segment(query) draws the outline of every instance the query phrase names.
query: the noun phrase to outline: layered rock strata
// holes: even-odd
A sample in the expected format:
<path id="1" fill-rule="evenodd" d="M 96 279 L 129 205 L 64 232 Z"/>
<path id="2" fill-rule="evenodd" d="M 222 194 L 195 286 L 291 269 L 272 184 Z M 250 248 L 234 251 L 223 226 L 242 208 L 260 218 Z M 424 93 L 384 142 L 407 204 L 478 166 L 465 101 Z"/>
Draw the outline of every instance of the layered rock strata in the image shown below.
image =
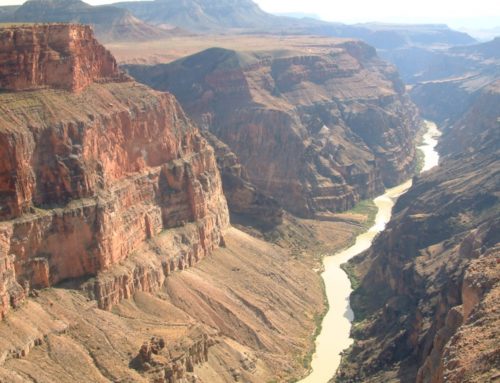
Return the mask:
<path id="1" fill-rule="evenodd" d="M 331 45 L 309 46 L 289 50 L 256 52 L 236 51 L 214 48 L 169 64 L 150 67 L 129 66 L 128 70 L 136 79 L 159 89 L 168 90 L 176 95 L 186 110 L 199 125 L 213 133 L 237 155 L 248 174 L 249 180 L 261 191 L 273 197 L 288 210 L 302 216 L 314 216 L 317 211 L 336 211 L 348 209 L 360 200 L 377 194 L 386 186 L 393 185 L 406 178 L 412 173 L 415 163 L 413 140 L 418 124 L 416 109 L 408 98 L 394 68 L 378 59 L 374 49 L 361 42 L 330 40 Z"/>
<path id="2" fill-rule="evenodd" d="M 500 231 L 500 136 L 498 106 L 500 99 L 500 81 L 496 80 L 476 91 L 459 118 L 451 117 L 444 126 L 440 151 L 444 155 L 439 167 L 416 178 L 411 190 L 399 199 L 394 210 L 394 217 L 387 229 L 375 242 L 371 250 L 355 260 L 355 265 L 361 278 L 361 286 L 352 294 L 352 305 L 360 322 L 353 329 L 355 344 L 347 356 L 337 376 L 337 381 L 344 382 L 414 381 L 419 382 L 485 382 L 498 380 L 500 366 L 498 298 L 500 294 L 500 239 L 498 235 Z"/>
<path id="3" fill-rule="evenodd" d="M 208 131 L 202 131 L 202 134 L 212 146 L 214 148 L 220 173 L 222 178 L 224 194 L 227 200 L 231 216 L 232 223 L 240 223 L 254 225 L 263 230 L 269 230 L 279 225 L 283 222 L 284 211 L 275 199 L 264 194 L 257 189 L 248 179 L 246 171 L 235 154 L 230 150 L 228 146 L 221 141 L 214 135 Z"/>
<path id="4" fill-rule="evenodd" d="M 292 258 L 287 247 L 276 246 L 245 234 L 233 228 L 226 231 L 224 237 L 227 246 L 216 249 L 212 255 L 188 269 L 170 274 L 162 288 L 152 293 L 137 291 L 130 297 L 113 306 L 111 311 L 100 310 L 95 301 L 88 299 L 76 283 L 76 289 L 67 284 L 54 288 L 30 291 L 31 297 L 16 310 L 11 310 L 0 323 L 0 382 L 22 382 L 32 377 L 39 381 L 76 382 L 80 383 L 132 381 L 144 383 L 155 382 L 155 375 L 160 378 L 175 357 L 179 363 L 176 370 L 183 373 L 186 380 L 197 377 L 200 382 L 234 382 L 236 377 L 241 381 L 259 383 L 273 380 L 288 381 L 303 374 L 305 370 L 303 362 L 313 344 L 312 337 L 315 326 L 314 318 L 324 310 L 324 305 L 320 278 L 303 259 Z M 132 361 L 147 339 L 153 363 L 146 361 L 151 367 L 147 372 Z M 188 373 L 188 355 L 192 358 L 194 373 Z M 161 348 L 161 338 L 166 346 L 156 354 L 152 351 L 157 345 Z M 346 229 L 345 225 L 337 225 L 331 232 Z M 119 270 L 122 265 L 115 265 L 111 269 Z M 345 237 L 338 245 L 345 243 L 349 238 Z M 136 255 L 142 258 L 142 251 Z"/>
<path id="5" fill-rule="evenodd" d="M 106 309 L 137 291 L 151 291 L 161 286 L 166 276 L 174 270 L 188 267 L 208 254 L 223 242 L 222 230 L 229 225 L 227 207 L 213 150 L 189 121 L 172 95 L 156 92 L 119 76 L 114 60 L 108 52 L 94 40 L 88 27 L 69 25 L 23 27 L 0 32 L 11 37 L 11 56 L 32 58 L 22 52 L 31 44 L 37 64 L 29 65 L 25 81 L 11 82 L 16 91 L 0 93 L 0 252 L 0 297 L 2 318 L 10 307 L 16 307 L 31 289 L 51 286 L 67 280 L 94 277 L 84 287 Z M 26 83 L 60 87 L 47 79 L 45 62 L 57 63 L 61 63 L 50 68 L 50 76 L 63 82 L 71 92 L 51 88 L 20 92 Z M 44 50 L 54 42 L 68 51 L 64 57 L 50 54 L 50 60 L 39 60 Z M 145 257 L 133 257 L 138 252 L 145 252 Z M 68 73 L 68 62 L 74 65 Z M 87 70 L 79 70 L 81 62 Z M 118 74 L 120 81 L 113 81 Z"/>
<path id="6" fill-rule="evenodd" d="M 57 24 L 4 28 L 0 29 L 0 89 L 15 91 L 44 87 L 58 88 L 73 91 L 79 91 L 96 81 L 113 78 L 126 78 L 118 69 L 116 62 L 112 55 L 93 38 L 93 33 L 90 27 L 85 26 Z"/>

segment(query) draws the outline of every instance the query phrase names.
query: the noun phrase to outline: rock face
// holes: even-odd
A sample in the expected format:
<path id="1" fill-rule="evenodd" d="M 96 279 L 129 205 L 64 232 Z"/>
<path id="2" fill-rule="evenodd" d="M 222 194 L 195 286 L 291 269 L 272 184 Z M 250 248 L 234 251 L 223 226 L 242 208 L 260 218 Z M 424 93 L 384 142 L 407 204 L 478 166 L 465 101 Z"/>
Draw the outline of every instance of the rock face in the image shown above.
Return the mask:
<path id="1" fill-rule="evenodd" d="M 94 39 L 90 27 L 72 26 L 59 24 L 52 25 L 13 27 L 0 29 L 0 89 L 15 91 L 30 89 L 44 86 L 72 91 L 80 91 L 95 81 L 123 76 L 118 70 L 116 62 L 110 53 Z"/>
<path id="2" fill-rule="evenodd" d="M 342 382 L 414 381 L 419 382 L 480 382 L 495 381 L 500 374 L 498 297 L 500 293 L 500 193 L 500 136 L 498 107 L 500 100 L 500 81 L 496 80 L 475 92 L 470 102 L 458 118 L 451 116 L 442 127 L 444 132 L 440 152 L 444 155 L 439 167 L 416 178 L 414 186 L 396 203 L 394 217 L 387 229 L 376 241 L 371 250 L 356 260 L 355 264 L 362 278 L 360 287 L 353 293 L 352 304 L 360 323 L 352 329 L 356 341 L 352 350 L 345 359 L 336 380 Z M 456 113 L 454 109 L 438 111 L 444 116 L 448 112 Z"/>
<path id="3" fill-rule="evenodd" d="M 221 141 L 214 135 L 208 131 L 202 131 L 203 135 L 215 150 L 218 166 L 222 178 L 224 194 L 227 200 L 229 209 L 231 214 L 231 220 L 234 224 L 239 222 L 256 225 L 265 230 L 275 227 L 283 222 L 284 211 L 275 199 L 262 193 L 249 181 L 245 170 L 242 166 L 237 156 L 230 150 L 228 146 Z"/>
<path id="4" fill-rule="evenodd" d="M 213 133 L 237 155 L 248 174 L 249 180 L 261 191 L 273 197 L 285 208 L 300 216 L 314 216 L 317 211 L 336 211 L 348 209 L 361 199 L 370 197 L 410 176 L 415 164 L 413 141 L 418 125 L 416 110 L 408 98 L 394 68 L 378 59 L 374 49 L 360 42 L 331 40 L 331 46 L 311 46 L 291 51 L 272 51 L 263 53 L 239 52 L 214 48 L 169 64 L 150 67 L 128 66 L 129 73 L 139 80 L 158 89 L 172 91 L 186 110 L 199 125 Z"/>
<path id="5" fill-rule="evenodd" d="M 96 302 L 88 299 L 77 283 L 73 286 L 67 283 L 58 287 L 31 291 L 30 296 L 18 309 L 10 311 L 0 323 L 0 382 L 24 381 L 24 376 L 34 376 L 38 381 L 74 382 L 78 383 L 131 381 L 144 383 L 157 382 L 154 377 L 165 379 L 168 368 L 184 375 L 182 383 L 194 381 L 194 376 L 198 377 L 198 382 L 234 382 L 237 376 L 241 382 L 262 383 L 274 380 L 287 381 L 302 376 L 305 371 L 303 362 L 312 348 L 315 319 L 324 309 L 321 280 L 308 264 L 291 256 L 287 248 L 273 245 L 230 227 L 224 234 L 225 246 L 215 250 L 212 255 L 188 269 L 170 274 L 162 288 L 151 293 L 137 291 L 128 299 L 123 300 L 108 311 L 98 309 Z M 139 249 L 136 255 L 147 265 L 160 248 L 152 244 L 156 253 L 151 256 Z M 109 268 L 118 272 L 127 266 L 127 261 Z M 141 360 L 135 359 L 145 342 L 146 344 Z M 331 228 L 333 233 L 346 228 L 342 224 Z M 174 248 L 180 245 L 171 238 L 165 239 Z M 192 365 L 195 373 L 189 373 Z"/>
<path id="6" fill-rule="evenodd" d="M 51 86 L 52 82 L 45 76 L 47 65 L 31 65 L 25 81 L 11 82 L 14 92 L 3 92 L 0 96 L 0 269 L 0 299 L 2 317 L 10 307 L 16 307 L 30 289 L 50 286 L 69 279 L 95 277 L 86 283 L 85 289 L 98 300 L 100 307 L 107 308 L 136 291 L 151 291 L 160 286 L 171 271 L 187 267 L 207 255 L 223 241 L 222 232 L 228 225 L 227 207 L 213 150 L 189 121 L 172 95 L 156 92 L 131 81 L 112 81 L 118 74 L 114 60 L 93 38 L 88 26 L 60 25 L 2 30 L 1 36 L 13 36 L 9 43 L 13 50 L 11 56 L 20 57 L 26 46 L 32 43 L 32 51 L 41 52 L 56 41 L 67 53 L 63 56 L 50 52 L 50 64 L 59 57 L 63 69 L 67 67 L 66 60 L 87 70 L 70 70 L 67 79 L 62 76 L 66 88 L 79 93 L 50 89 L 16 92 L 28 83 Z M 138 251 L 144 252 L 144 257 L 133 258 Z M 44 62 L 39 54 L 34 61 Z"/>
<path id="7" fill-rule="evenodd" d="M 470 45 L 473 41 L 460 41 L 465 46 L 453 46 L 443 50 L 443 46 L 427 45 L 413 46 L 390 50 L 390 49 L 380 51 L 381 56 L 397 65 L 403 79 L 407 84 L 419 84 L 417 88 L 421 87 L 422 83 L 438 80 L 453 79 L 460 83 L 464 76 L 472 78 L 482 72 L 488 76 L 490 81 L 499 74 L 499 65 L 500 37 L 485 43 Z M 460 97 L 461 93 L 460 89 L 455 89 L 446 95 L 453 95 L 453 99 L 449 100 L 434 92 L 435 103 L 448 103 L 463 111 L 465 104 L 456 104 L 456 100 Z M 469 84 L 476 87 L 479 82 L 477 78 L 475 83 Z M 428 102 L 429 107 L 433 104 Z"/>

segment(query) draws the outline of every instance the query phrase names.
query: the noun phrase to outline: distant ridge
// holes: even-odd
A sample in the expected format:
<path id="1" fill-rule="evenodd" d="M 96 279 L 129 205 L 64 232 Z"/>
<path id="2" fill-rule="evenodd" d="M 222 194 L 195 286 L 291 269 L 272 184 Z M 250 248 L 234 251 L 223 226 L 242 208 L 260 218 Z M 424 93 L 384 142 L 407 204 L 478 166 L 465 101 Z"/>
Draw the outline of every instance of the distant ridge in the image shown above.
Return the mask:
<path id="1" fill-rule="evenodd" d="M 112 5 L 131 11 L 136 16 L 150 23 L 157 24 L 162 24 L 167 23 L 189 29 L 195 31 L 218 31 L 230 28 L 268 28 L 283 20 L 279 17 L 264 12 L 257 4 L 250 0 L 156 0 L 152 1 L 119 2 Z"/>
<path id="2" fill-rule="evenodd" d="M 213 32 L 218 33 L 236 29 L 242 30 L 253 33 L 289 34 L 302 34 L 357 38 L 361 39 L 377 48 L 391 49 L 404 46 L 441 44 L 452 45 L 461 45 L 474 43 L 474 39 L 465 33 L 452 30 L 445 25 L 398 25 L 375 23 L 349 25 L 324 21 L 310 17 L 286 17 L 286 15 L 275 15 L 265 12 L 253 0 L 155 0 L 147 1 L 120 2 L 112 5 L 128 10 L 137 17 L 149 23 L 157 25 L 169 24 L 199 32 Z"/>
<path id="3" fill-rule="evenodd" d="M 172 33 L 152 25 L 150 25 L 135 17 L 127 10 L 112 6 L 92 6 L 80 0 L 29 0 L 19 7 L 4 7 L 0 8 L 0 21 L 7 22 L 62 22 L 88 24 L 92 25 L 99 39 L 107 41 L 112 40 L 147 40 L 165 37 Z"/>

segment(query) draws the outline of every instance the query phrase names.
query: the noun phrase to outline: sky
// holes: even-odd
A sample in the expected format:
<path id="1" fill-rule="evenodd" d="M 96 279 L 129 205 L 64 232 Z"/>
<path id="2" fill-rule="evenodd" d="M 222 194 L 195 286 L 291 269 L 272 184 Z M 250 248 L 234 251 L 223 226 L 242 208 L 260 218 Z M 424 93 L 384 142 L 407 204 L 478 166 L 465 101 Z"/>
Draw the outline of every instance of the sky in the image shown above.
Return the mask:
<path id="1" fill-rule="evenodd" d="M 322 0 L 256 0 L 260 7 L 269 12 L 308 12 L 318 14 L 322 19 L 330 21 L 340 21 L 348 23 L 374 21 L 388 22 L 433 23 L 445 23 L 454 26 L 461 23 L 478 24 L 473 26 L 486 27 L 500 26 L 500 0 L 419 0 L 415 1 L 401 0 L 333 0 L 328 1 Z"/>
<path id="2" fill-rule="evenodd" d="M 455 28 L 463 27 L 480 29 L 500 26 L 500 0 L 417 0 L 413 1 L 401 0 L 253 0 L 266 11 L 273 13 L 299 13 L 316 14 L 324 20 L 348 23 L 377 21 L 384 22 L 407 23 L 444 23 Z M 119 0 L 83 0 L 93 5 L 108 4 Z M 0 5 L 21 4 L 25 0 L 0 0 Z"/>

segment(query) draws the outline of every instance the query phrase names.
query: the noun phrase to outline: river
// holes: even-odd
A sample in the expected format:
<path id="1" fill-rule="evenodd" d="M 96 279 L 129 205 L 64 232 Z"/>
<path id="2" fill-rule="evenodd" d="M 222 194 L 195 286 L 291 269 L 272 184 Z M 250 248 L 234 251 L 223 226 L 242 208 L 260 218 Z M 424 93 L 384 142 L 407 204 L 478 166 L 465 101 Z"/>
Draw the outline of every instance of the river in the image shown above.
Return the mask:
<path id="1" fill-rule="evenodd" d="M 357 237 L 354 245 L 333 255 L 324 258 L 324 271 L 322 275 L 325 285 L 326 293 L 329 304 L 329 309 L 322 322 L 322 329 L 316 340 L 316 351 L 312 359 L 312 372 L 299 383 L 326 383 L 334 376 L 341 360 L 340 353 L 351 345 L 353 341 L 349 336 L 352 322 L 354 315 L 350 307 L 349 298 L 352 291 L 350 282 L 346 273 L 339 267 L 353 257 L 369 248 L 376 235 L 384 229 L 391 216 L 392 209 L 398 197 L 407 191 L 412 185 L 411 179 L 404 183 L 388 190 L 382 195 L 373 200 L 378 209 L 374 225 L 367 231 Z M 439 156 L 435 149 L 440 132 L 433 122 L 425 121 L 427 130 L 423 137 L 422 145 L 417 147 L 424 153 L 424 163 L 421 172 L 431 169 L 438 164 Z"/>

